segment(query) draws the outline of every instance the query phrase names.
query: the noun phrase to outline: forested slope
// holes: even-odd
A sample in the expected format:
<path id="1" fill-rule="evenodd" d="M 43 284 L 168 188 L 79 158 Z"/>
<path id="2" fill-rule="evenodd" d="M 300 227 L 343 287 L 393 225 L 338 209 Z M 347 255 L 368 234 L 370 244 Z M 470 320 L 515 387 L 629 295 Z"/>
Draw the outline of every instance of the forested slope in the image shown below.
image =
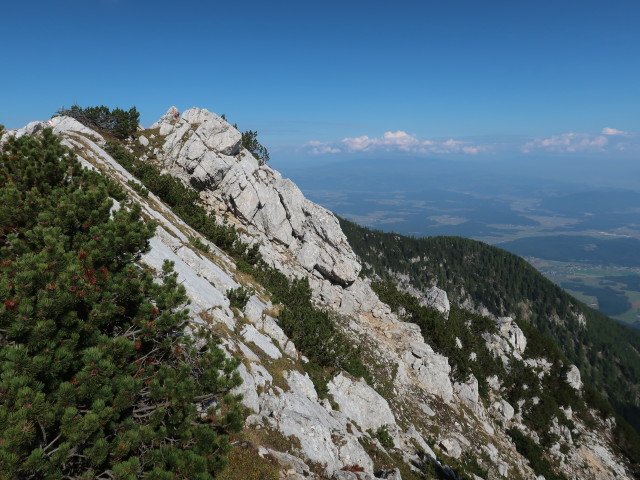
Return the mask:
<path id="1" fill-rule="evenodd" d="M 470 302 L 477 306 L 483 306 L 493 314 L 499 316 L 509 315 L 532 323 L 538 330 L 549 334 L 572 362 L 578 366 L 586 380 L 607 397 L 614 406 L 636 429 L 640 429 L 640 333 L 619 323 L 573 298 L 538 272 L 522 258 L 498 248 L 476 241 L 459 237 L 442 237 L 414 238 L 371 230 L 341 218 L 341 226 L 354 250 L 364 262 L 364 274 L 380 276 L 383 280 L 397 279 L 398 274 L 408 275 L 413 286 L 421 290 L 435 285 L 445 290 L 453 301 L 463 304 Z"/>

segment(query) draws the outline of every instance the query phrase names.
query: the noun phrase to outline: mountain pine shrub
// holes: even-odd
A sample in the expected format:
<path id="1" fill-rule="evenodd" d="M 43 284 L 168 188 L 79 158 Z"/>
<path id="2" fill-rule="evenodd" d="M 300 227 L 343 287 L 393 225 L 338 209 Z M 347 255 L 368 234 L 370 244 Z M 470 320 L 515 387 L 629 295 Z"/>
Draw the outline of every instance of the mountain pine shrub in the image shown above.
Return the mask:
<path id="1" fill-rule="evenodd" d="M 257 139 L 258 132 L 256 131 L 249 130 L 241 133 L 241 140 L 242 146 L 248 150 L 258 160 L 260 165 L 266 164 L 269 160 L 269 154 L 267 150 Z"/>
<path id="2" fill-rule="evenodd" d="M 240 383 L 235 361 L 229 359 L 204 335 L 201 349 L 183 332 L 188 321 L 185 292 L 167 263 L 162 270 L 162 285 L 134 264 L 147 249 L 154 226 L 142 221 L 138 204 L 112 213 L 111 195 L 122 201 L 124 193 L 98 173 L 82 169 L 72 153 L 61 146 L 49 129 L 40 138 L 24 137 L 6 142 L 0 154 L 0 478 L 137 479 L 209 479 L 224 468 L 229 446 L 228 433 L 239 430 L 242 420 L 237 397 L 229 396 L 229 390 Z"/>
<path id="3" fill-rule="evenodd" d="M 78 105 L 74 105 L 68 109 L 63 108 L 55 113 L 58 115 L 62 115 L 71 117 L 88 127 L 108 133 L 117 138 L 124 139 L 136 132 L 139 124 L 139 114 L 135 106 L 127 111 L 117 108 L 110 110 L 107 106 L 89 107 L 83 108 Z"/>

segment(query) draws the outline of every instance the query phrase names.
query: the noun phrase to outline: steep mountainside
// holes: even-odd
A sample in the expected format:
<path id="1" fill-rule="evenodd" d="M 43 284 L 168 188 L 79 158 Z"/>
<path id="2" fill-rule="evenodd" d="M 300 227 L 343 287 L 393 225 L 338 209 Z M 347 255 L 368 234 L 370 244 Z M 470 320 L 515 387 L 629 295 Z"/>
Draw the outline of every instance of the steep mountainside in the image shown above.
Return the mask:
<path id="1" fill-rule="evenodd" d="M 432 308 L 387 284 L 368 281 L 335 216 L 304 198 L 296 186 L 242 148 L 240 132 L 214 113 L 194 108 L 181 113 L 172 107 L 155 125 L 123 140 L 90 128 L 69 117 L 59 117 L 4 134 L 0 143 L 24 135 L 39 135 L 49 127 L 85 166 L 100 171 L 120 184 L 133 202 L 140 203 L 144 217 L 157 223 L 150 250 L 140 258 L 140 266 L 160 278 L 164 260 L 171 260 L 189 299 L 190 330 L 201 325 L 217 335 L 228 356 L 238 357 L 243 384 L 236 388 L 246 409 L 245 430 L 235 436 L 230 465 L 221 478 L 252 478 L 417 479 L 440 478 L 529 479 L 634 478 L 634 464 L 624 453 L 614 418 L 592 403 L 576 368 L 533 329 L 522 330 L 510 317 L 490 318 L 450 305 L 443 290 L 432 290 Z"/>
<path id="2" fill-rule="evenodd" d="M 530 322 L 542 332 L 549 334 L 567 357 L 579 367 L 585 378 L 607 396 L 619 412 L 639 431 L 640 424 L 640 333 L 613 320 L 573 298 L 538 272 L 522 258 L 498 248 L 473 240 L 457 237 L 434 237 L 418 239 L 366 229 L 341 218 L 343 229 L 354 249 L 364 263 L 364 271 L 398 283 L 404 288 L 414 289 L 417 294 L 434 286 L 444 289 L 456 303 L 495 316 L 509 316 Z"/>

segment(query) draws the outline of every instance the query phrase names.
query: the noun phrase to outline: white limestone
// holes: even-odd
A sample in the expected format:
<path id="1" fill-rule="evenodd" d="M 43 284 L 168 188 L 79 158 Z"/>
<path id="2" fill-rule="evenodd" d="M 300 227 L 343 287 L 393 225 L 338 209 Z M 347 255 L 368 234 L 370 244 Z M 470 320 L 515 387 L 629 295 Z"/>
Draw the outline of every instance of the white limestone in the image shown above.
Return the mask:
<path id="1" fill-rule="evenodd" d="M 328 387 L 329 393 L 333 396 L 333 400 L 338 404 L 340 411 L 350 420 L 360 426 L 362 430 L 371 430 L 375 432 L 383 426 L 388 426 L 395 425 L 395 418 L 386 400 L 363 381 L 354 381 L 340 373 L 329 382 Z"/>
<path id="2" fill-rule="evenodd" d="M 572 365 L 566 374 L 566 381 L 573 389 L 578 390 L 582 389 L 582 384 L 580 372 L 576 365 Z"/>
<path id="3" fill-rule="evenodd" d="M 260 332 L 252 325 L 247 324 L 241 329 L 241 334 L 247 342 L 252 342 L 266 354 L 273 359 L 277 359 L 281 358 L 282 354 L 278 348 L 273 343 L 270 338 Z"/>
<path id="4" fill-rule="evenodd" d="M 342 285 L 350 285 L 357 277 L 360 267 L 339 226 L 337 220 L 331 213 L 307 200 L 291 181 L 284 179 L 267 165 L 260 165 L 252 155 L 239 147 L 240 133 L 215 114 L 205 110 L 189 109 L 176 119 L 176 110 L 172 108 L 153 128 L 160 128 L 160 134 L 166 136 L 161 156 L 170 172 L 202 191 L 216 209 L 231 213 L 254 234 L 265 239 L 261 244 L 261 250 L 265 258 L 279 265 L 282 261 L 277 245 L 287 246 L 289 252 L 308 273 L 317 272 L 324 278 Z"/>

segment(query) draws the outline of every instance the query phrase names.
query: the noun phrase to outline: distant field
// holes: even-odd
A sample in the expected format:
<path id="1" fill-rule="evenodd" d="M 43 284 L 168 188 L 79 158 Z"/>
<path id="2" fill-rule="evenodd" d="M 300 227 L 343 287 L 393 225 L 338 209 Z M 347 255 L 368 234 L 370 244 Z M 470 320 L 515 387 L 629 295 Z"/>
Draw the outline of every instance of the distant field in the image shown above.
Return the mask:
<path id="1" fill-rule="evenodd" d="M 526 257 L 541 258 L 566 262 L 574 262 L 592 265 L 604 265 L 634 267 L 640 267 L 640 240 L 633 238 L 600 238 L 590 235 L 571 235 L 564 234 L 549 236 L 533 236 L 503 243 L 496 245 L 513 253 Z"/>
<path id="2" fill-rule="evenodd" d="M 548 278 L 561 286 L 571 294 L 580 300 L 610 316 L 624 322 L 640 326 L 640 268 L 617 267 L 611 266 L 597 266 L 579 263 L 554 261 L 531 257 L 524 257 L 535 267 Z"/>

